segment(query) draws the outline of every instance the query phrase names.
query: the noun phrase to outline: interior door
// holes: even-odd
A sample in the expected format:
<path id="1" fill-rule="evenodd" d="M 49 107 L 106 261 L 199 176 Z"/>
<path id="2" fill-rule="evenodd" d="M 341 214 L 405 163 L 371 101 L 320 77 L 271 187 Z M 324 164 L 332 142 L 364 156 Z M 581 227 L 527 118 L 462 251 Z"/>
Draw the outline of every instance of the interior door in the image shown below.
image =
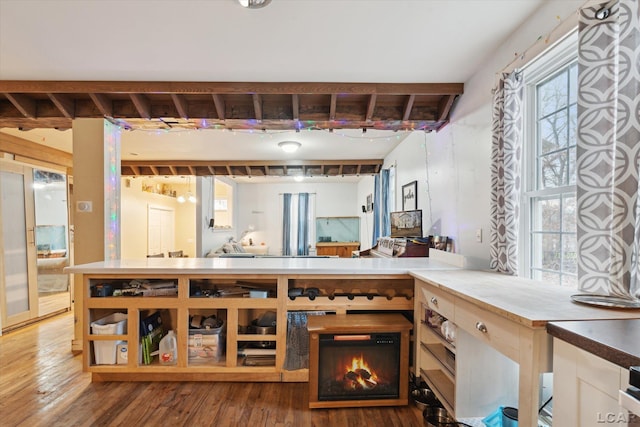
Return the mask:
<path id="1" fill-rule="evenodd" d="M 174 250 L 175 242 L 175 211 L 171 209 L 160 207 L 148 206 L 148 255 L 163 253 L 165 256 L 167 252 Z"/>
<path id="2" fill-rule="evenodd" d="M 0 305 L 2 324 L 3 329 L 28 321 L 38 316 L 38 302 L 34 221 L 34 207 L 32 193 L 32 181 L 31 168 L 11 163 L 0 162 L 0 219 L 2 234 L 0 240 L 0 265 L 2 273 L 0 277 Z"/>

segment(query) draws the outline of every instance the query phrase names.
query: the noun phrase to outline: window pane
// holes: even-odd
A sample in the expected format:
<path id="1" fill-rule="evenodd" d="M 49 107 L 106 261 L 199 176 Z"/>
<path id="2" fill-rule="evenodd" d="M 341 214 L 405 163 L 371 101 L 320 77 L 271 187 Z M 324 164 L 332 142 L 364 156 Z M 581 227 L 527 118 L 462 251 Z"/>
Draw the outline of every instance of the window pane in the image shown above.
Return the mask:
<path id="1" fill-rule="evenodd" d="M 562 109 L 567 105 L 568 94 L 567 79 L 567 72 L 561 72 L 550 80 L 538 86 L 537 90 L 538 110 L 538 117 L 543 117 Z"/>
<path id="2" fill-rule="evenodd" d="M 569 68 L 569 88 L 570 86 L 569 95 L 570 93 L 569 101 L 571 105 L 577 103 L 577 91 L 578 93 L 577 84 L 578 80 L 577 76 L 578 72 L 578 66 L 576 62 Z"/>
<path id="3" fill-rule="evenodd" d="M 553 114 L 541 120 L 539 126 L 539 154 L 543 155 L 547 153 L 567 147 L 568 143 L 568 124 L 567 111 L 564 110 Z"/>
<path id="4" fill-rule="evenodd" d="M 533 231 L 561 231 L 560 212 L 560 199 L 538 199 L 534 201 L 534 211 L 533 216 L 534 222 L 533 227 Z"/>
<path id="5" fill-rule="evenodd" d="M 567 151 L 563 151 L 553 153 L 545 156 L 541 156 L 539 160 L 539 166 L 541 171 L 540 182 L 540 188 L 546 188 L 562 186 L 566 184 L 567 168 Z"/>
<path id="6" fill-rule="evenodd" d="M 233 227 L 233 187 L 230 185 L 216 178 L 214 181 L 214 215 L 215 221 L 214 229 L 228 229 Z"/>
<path id="7" fill-rule="evenodd" d="M 540 234 L 534 233 L 534 243 L 533 250 L 534 256 L 532 262 L 532 268 L 541 268 L 547 270 L 560 271 L 561 263 L 560 234 Z"/>
<path id="8" fill-rule="evenodd" d="M 576 233 L 576 197 L 573 195 L 563 197 L 562 218 L 562 231 L 566 233 Z"/>
<path id="9" fill-rule="evenodd" d="M 570 234 L 563 236 L 563 252 L 562 271 L 564 272 L 576 274 L 577 272 L 577 263 L 576 259 L 577 255 L 577 251 L 576 247 L 577 245 L 575 236 Z"/>

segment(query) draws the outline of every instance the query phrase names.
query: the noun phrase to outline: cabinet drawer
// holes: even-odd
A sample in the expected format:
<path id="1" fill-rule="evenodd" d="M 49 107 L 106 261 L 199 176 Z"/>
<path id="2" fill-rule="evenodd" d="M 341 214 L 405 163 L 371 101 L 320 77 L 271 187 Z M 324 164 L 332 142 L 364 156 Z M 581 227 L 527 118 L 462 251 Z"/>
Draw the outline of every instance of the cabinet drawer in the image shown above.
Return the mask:
<path id="1" fill-rule="evenodd" d="M 456 323 L 458 327 L 463 329 L 468 333 L 483 342 L 491 346 L 513 360 L 518 362 L 519 358 L 519 328 L 517 324 L 497 315 L 484 310 L 479 307 L 464 300 L 458 299 L 456 302 Z"/>
<path id="2" fill-rule="evenodd" d="M 417 281 L 417 284 L 419 288 L 419 297 L 421 301 L 425 306 L 451 321 L 455 321 L 454 316 L 454 296 L 453 296 L 442 291 L 423 282 Z"/>

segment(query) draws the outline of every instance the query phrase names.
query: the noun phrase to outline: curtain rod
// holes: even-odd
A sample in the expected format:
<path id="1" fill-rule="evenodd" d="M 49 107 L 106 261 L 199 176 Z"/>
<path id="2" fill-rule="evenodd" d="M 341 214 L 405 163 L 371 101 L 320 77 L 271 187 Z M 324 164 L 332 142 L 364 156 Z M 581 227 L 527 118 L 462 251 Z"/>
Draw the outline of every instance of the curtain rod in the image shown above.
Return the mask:
<path id="1" fill-rule="evenodd" d="M 289 194 L 293 195 L 306 194 L 312 195 L 316 195 L 316 193 L 311 193 L 300 192 L 296 193 L 279 193 L 279 195 Z"/>
<path id="2" fill-rule="evenodd" d="M 584 4 L 572 14 L 557 25 L 549 32 L 544 36 L 541 35 L 530 47 L 520 54 L 517 54 L 515 58 L 497 74 L 497 77 L 504 73 L 510 73 L 515 70 L 523 67 L 550 47 L 568 36 L 577 29 L 579 22 L 579 13 Z M 588 0 L 585 5 L 590 2 Z"/>

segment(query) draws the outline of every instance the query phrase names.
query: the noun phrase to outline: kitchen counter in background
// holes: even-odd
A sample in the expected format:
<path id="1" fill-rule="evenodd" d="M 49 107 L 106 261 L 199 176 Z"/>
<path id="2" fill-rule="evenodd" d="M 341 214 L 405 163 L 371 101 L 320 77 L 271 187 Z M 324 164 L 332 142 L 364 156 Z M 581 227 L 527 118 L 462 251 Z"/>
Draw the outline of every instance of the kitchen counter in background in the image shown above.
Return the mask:
<path id="1" fill-rule="evenodd" d="M 628 320 L 601 320 L 585 321 L 551 322 L 547 325 L 547 330 L 550 335 L 557 338 L 626 369 L 632 366 L 640 365 L 640 319 L 632 319 Z M 640 310 L 630 311 L 630 313 L 636 312 L 640 317 Z"/>

